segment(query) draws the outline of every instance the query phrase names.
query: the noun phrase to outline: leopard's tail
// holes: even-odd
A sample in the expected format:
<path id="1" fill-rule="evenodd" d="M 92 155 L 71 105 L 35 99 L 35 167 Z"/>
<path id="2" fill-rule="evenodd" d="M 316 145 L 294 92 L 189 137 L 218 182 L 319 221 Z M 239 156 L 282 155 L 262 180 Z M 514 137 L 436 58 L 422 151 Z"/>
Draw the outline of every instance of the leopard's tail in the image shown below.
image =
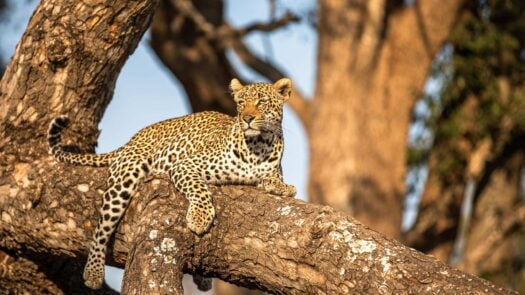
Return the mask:
<path id="1" fill-rule="evenodd" d="M 112 152 L 104 154 L 76 153 L 64 150 L 64 146 L 61 142 L 61 131 L 69 125 L 69 117 L 62 115 L 54 119 L 53 119 L 49 126 L 47 137 L 48 141 L 49 151 L 57 161 L 73 164 L 98 167 L 109 166 L 115 156 L 115 152 Z"/>

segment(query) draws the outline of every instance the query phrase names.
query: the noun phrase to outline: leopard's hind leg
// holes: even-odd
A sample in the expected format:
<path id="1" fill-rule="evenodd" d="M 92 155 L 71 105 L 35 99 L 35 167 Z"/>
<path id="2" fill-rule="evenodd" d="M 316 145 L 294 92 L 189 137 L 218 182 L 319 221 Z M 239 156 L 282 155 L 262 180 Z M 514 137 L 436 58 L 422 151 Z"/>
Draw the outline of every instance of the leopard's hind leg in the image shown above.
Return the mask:
<path id="1" fill-rule="evenodd" d="M 149 170 L 147 162 L 141 159 L 131 157 L 127 158 L 125 154 L 121 156 L 126 160 L 121 160 L 117 159 L 110 167 L 110 176 L 108 180 L 108 187 L 104 194 L 103 205 L 100 211 L 99 222 L 96 229 L 90 246 L 90 250 L 87 262 L 85 266 L 83 276 L 86 286 L 96 290 L 102 286 L 104 279 L 104 269 L 107 244 L 118 223 L 128 206 L 129 202 L 137 187 L 139 180 L 147 174 Z"/>

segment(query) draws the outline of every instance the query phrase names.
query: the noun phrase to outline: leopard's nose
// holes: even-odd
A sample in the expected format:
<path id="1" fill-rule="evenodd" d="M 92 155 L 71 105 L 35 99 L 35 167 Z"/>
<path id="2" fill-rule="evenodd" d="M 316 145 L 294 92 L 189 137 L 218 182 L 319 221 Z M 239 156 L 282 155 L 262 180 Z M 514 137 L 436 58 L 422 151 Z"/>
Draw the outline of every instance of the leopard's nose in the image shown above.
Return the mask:
<path id="1" fill-rule="evenodd" d="M 255 117 L 256 116 L 254 116 L 250 114 L 246 114 L 242 116 L 243 121 L 244 121 L 249 124 L 250 123 L 252 122 Z"/>

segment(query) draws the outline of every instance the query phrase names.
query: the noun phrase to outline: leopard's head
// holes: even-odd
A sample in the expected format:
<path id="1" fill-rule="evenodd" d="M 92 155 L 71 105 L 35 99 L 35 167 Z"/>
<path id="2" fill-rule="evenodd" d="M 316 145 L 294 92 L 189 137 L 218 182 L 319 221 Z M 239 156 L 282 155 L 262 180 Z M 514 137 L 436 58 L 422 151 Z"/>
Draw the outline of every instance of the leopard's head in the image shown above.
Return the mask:
<path id="1" fill-rule="evenodd" d="M 284 103 L 289 99 L 291 91 L 291 80 L 287 78 L 283 78 L 273 83 L 258 83 L 246 85 L 242 85 L 238 79 L 232 79 L 230 83 L 230 87 L 232 94 L 237 106 L 237 118 L 245 136 L 250 137 L 257 136 L 263 133 L 270 133 L 281 134 L 282 130 L 281 123 L 282 123 L 283 107 Z"/>

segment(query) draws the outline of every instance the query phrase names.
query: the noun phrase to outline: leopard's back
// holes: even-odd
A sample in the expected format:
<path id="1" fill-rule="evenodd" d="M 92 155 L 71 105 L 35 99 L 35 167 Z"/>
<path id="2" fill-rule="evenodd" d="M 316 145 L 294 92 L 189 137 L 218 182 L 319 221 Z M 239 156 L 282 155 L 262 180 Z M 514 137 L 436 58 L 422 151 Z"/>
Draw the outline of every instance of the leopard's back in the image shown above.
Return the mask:
<path id="1" fill-rule="evenodd" d="M 234 124 L 234 118 L 224 114 L 210 111 L 191 114 L 186 116 L 170 119 L 153 124 L 141 130 L 128 142 L 127 146 L 133 147 L 148 147 L 147 151 L 151 156 L 160 153 L 178 153 L 189 152 L 185 150 L 191 146 L 192 154 L 210 151 L 221 151 L 227 143 L 231 134 L 231 130 Z"/>
<path id="2" fill-rule="evenodd" d="M 60 162 L 97 167 L 108 166 L 115 160 L 122 161 L 135 157 L 150 158 L 160 153 L 181 153 L 188 152 L 192 154 L 208 151 L 220 151 L 228 141 L 234 121 L 233 117 L 220 113 L 211 111 L 192 114 L 181 117 L 168 119 L 148 126 L 142 129 L 133 136 L 130 141 L 120 148 L 112 152 L 104 154 L 76 153 L 65 150 L 60 138 L 62 130 L 70 124 L 67 116 L 60 116 L 52 121 L 48 130 L 48 140 L 50 153 Z"/>

